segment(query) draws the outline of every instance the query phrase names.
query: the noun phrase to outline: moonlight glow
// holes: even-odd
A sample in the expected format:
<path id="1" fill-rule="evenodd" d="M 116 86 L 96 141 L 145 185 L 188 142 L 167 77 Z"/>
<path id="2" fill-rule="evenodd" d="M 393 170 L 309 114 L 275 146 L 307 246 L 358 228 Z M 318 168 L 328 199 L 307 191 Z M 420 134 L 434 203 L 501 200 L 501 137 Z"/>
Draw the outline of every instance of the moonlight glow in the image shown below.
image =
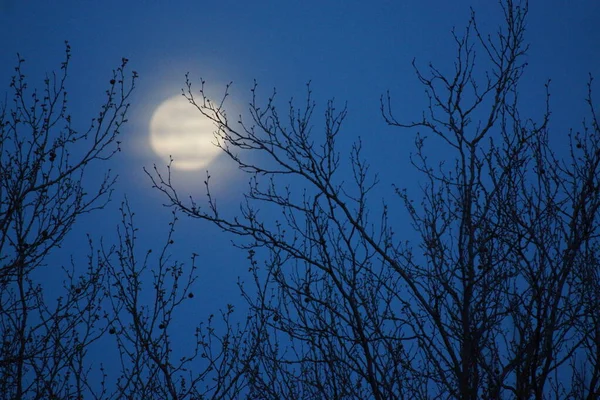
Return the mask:
<path id="1" fill-rule="evenodd" d="M 153 150 L 167 162 L 171 156 L 173 160 L 172 166 L 177 169 L 184 170 L 193 170 L 205 167 L 216 158 L 220 150 L 213 143 L 213 133 L 216 129 L 214 123 L 204 116 L 182 96 L 176 96 L 166 100 L 154 111 L 150 124 L 150 143 Z"/>

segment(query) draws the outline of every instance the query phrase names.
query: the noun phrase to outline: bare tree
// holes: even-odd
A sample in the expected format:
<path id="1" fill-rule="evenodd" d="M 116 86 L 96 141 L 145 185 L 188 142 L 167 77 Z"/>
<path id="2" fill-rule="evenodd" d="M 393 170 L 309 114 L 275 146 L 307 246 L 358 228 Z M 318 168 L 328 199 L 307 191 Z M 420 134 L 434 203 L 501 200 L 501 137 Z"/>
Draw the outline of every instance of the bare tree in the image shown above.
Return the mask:
<path id="1" fill-rule="evenodd" d="M 118 232 L 119 242 L 107 249 L 103 248 L 96 253 L 98 266 L 107 271 L 109 277 L 108 288 L 113 319 L 109 323 L 109 334 L 114 335 L 119 354 L 120 368 L 113 368 L 118 374 L 114 390 L 107 398 L 122 399 L 237 399 L 247 384 L 245 372 L 248 358 L 252 358 L 253 347 L 245 326 L 233 322 L 234 305 L 229 304 L 217 319 L 212 314 L 206 323 L 200 323 L 192 333 L 181 330 L 181 321 L 190 319 L 180 311 L 182 303 L 202 301 L 194 295 L 193 286 L 198 277 L 196 264 L 197 254 L 193 254 L 191 265 L 172 259 L 170 249 L 173 244 L 177 218 L 174 211 L 162 249 L 156 254 L 150 249 L 142 253 L 138 252 L 137 228 L 128 201 L 124 201 L 121 206 L 122 220 Z M 191 349 L 185 349 L 183 345 L 186 335 L 194 339 Z M 187 329 L 189 324 L 182 324 Z"/>
<path id="2" fill-rule="evenodd" d="M 381 98 L 381 111 L 387 124 L 408 130 L 423 129 L 445 145 L 444 161 L 431 163 L 425 134 L 416 135 L 412 165 L 422 175 L 420 201 L 403 188 L 395 188 L 396 201 L 385 201 L 381 212 L 369 195 L 378 181 L 361 155 L 361 142 L 355 143 L 346 163 L 337 150 L 336 141 L 342 131 L 346 110 L 327 103 L 322 137 L 311 131 L 315 109 L 309 88 L 306 104 L 297 107 L 291 101 L 287 113 L 279 113 L 274 93 L 263 105 L 259 102 L 255 85 L 249 110 L 251 121 L 232 121 L 225 112 L 224 102 L 207 99 L 203 83 L 197 97 L 188 78 L 185 96 L 198 110 L 217 124 L 216 140 L 225 153 L 251 178 L 239 216 L 219 209 L 206 179 L 207 205 L 180 195 L 167 176 L 156 171 L 148 175 L 171 203 L 190 217 L 206 220 L 240 238 L 238 245 L 248 253 L 255 286 L 242 289 L 251 307 L 251 332 L 260 350 L 248 369 L 249 398 L 293 399 L 576 398 L 597 398 L 600 394 L 600 355 L 598 235 L 600 196 L 600 129 L 592 100 L 592 77 L 587 98 L 590 115 L 580 131 L 571 132 L 567 157 L 559 156 L 549 140 L 549 93 L 538 121 L 522 115 L 518 87 L 524 71 L 527 48 L 524 36 L 527 13 L 527 2 L 500 1 L 503 23 L 494 36 L 482 32 L 473 13 L 463 34 L 452 33 L 458 50 L 452 69 L 415 67 L 416 75 L 425 88 L 429 104 L 422 117 L 410 123 L 394 116 L 390 94 Z M 399 201 L 407 211 L 418 238 L 398 236 L 405 226 L 395 226 L 387 215 Z"/>
<path id="3" fill-rule="evenodd" d="M 128 100 L 134 87 L 136 72 L 131 79 L 125 73 L 127 59 L 112 73 L 104 101 L 98 115 L 83 132 L 73 126 L 69 113 L 66 87 L 71 51 L 67 42 L 65 59 L 58 74 L 47 75 L 41 91 L 30 89 L 24 70 L 24 60 L 19 56 L 16 74 L 11 81 L 11 102 L 0 107 L 0 340 L 0 397 L 4 399 L 36 399 L 74 398 L 88 389 L 87 367 L 83 360 L 89 346 L 106 330 L 105 323 L 99 324 L 102 314 L 98 309 L 105 292 L 106 274 L 89 260 L 89 269 L 75 268 L 75 263 L 63 271 L 47 266 L 47 256 L 62 244 L 79 216 L 103 208 L 109 199 L 115 179 L 108 171 L 101 183 L 91 186 L 85 181 L 88 168 L 113 156 L 119 149 L 118 137 L 129 107 Z M 64 273 L 64 293 L 55 300 L 44 292 L 42 274 Z"/>
<path id="4" fill-rule="evenodd" d="M 13 104 L 4 104 L 0 110 L 0 349 L 0 399 L 15 399 L 237 399 L 247 385 L 248 359 L 254 358 L 256 347 L 245 324 L 233 323 L 234 306 L 229 304 L 217 319 L 213 315 L 189 334 L 193 341 L 192 349 L 184 349 L 180 342 L 186 332 L 176 332 L 171 322 L 186 317 L 180 313 L 182 303 L 194 301 L 193 285 L 197 278 L 196 255 L 189 264 L 173 260 L 169 252 L 174 240 L 176 217 L 174 213 L 163 245 L 155 259 L 151 249 L 139 254 L 134 215 L 126 199 L 122 204 L 116 242 L 109 245 L 89 237 L 90 252 L 85 264 L 73 257 L 70 267 L 47 266 L 49 255 L 62 245 L 81 214 L 104 209 L 111 196 L 116 179 L 107 172 L 103 180 L 93 188 L 86 181 L 86 172 L 89 167 L 112 158 L 119 150 L 119 134 L 126 117 L 138 73 L 133 72 L 129 83 L 126 74 L 127 58 L 113 72 L 100 113 L 83 133 L 75 129 L 68 114 L 66 84 L 71 51 L 67 42 L 65 59 L 59 75 L 53 74 L 45 79 L 42 92 L 29 90 L 20 56 L 11 85 Z M 63 291 L 53 298 L 44 282 L 49 274 L 63 276 Z M 114 346 L 114 358 L 91 359 L 90 354 L 107 345 Z M 113 365 L 107 369 L 102 362 Z"/>

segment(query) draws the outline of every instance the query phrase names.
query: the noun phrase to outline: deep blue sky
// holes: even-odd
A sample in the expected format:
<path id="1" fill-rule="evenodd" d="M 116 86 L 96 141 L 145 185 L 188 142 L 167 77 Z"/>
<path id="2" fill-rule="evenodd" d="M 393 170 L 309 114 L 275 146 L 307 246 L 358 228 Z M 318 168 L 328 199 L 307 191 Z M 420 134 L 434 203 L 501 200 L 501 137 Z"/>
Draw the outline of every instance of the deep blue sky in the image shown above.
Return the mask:
<path id="1" fill-rule="evenodd" d="M 303 98 L 305 83 L 311 79 L 320 118 L 326 100 L 334 96 L 341 103 L 347 100 L 349 112 L 342 146 L 361 136 L 373 170 L 381 174 L 382 185 L 376 195 L 392 194 L 391 183 L 412 186 L 419 179 L 408 167 L 407 157 L 412 148 L 414 134 L 387 128 L 379 114 L 379 95 L 391 89 L 396 105 L 396 115 L 412 120 L 427 103 L 410 65 L 413 58 L 424 67 L 431 60 L 442 68 L 451 68 L 455 51 L 450 31 L 454 25 L 460 31 L 469 18 L 469 5 L 475 6 L 484 28 L 493 33 L 500 9 L 494 0 L 465 0 L 341 1 L 316 0 L 240 1 L 75 1 L 0 1 L 0 92 L 3 98 L 19 53 L 27 60 L 25 70 L 32 84 L 40 85 L 46 72 L 59 68 L 64 52 L 64 40 L 69 40 L 73 53 L 69 84 L 72 112 L 82 130 L 99 105 L 113 70 L 124 56 L 130 59 L 130 67 L 140 75 L 129 119 L 123 133 L 124 151 L 109 163 L 121 175 L 112 206 L 104 213 L 84 218 L 69 238 L 70 246 L 55 259 L 67 263 L 66 254 L 84 257 L 85 233 L 111 241 L 119 216 L 115 209 L 124 194 L 128 195 L 139 218 L 141 247 L 150 247 L 166 234 L 169 211 L 161 207 L 162 198 L 153 190 L 141 167 L 163 162 L 151 152 L 147 142 L 149 120 L 154 109 L 165 99 L 181 92 L 186 71 L 197 81 L 203 76 L 213 93 L 220 93 L 226 83 L 233 80 L 232 103 L 241 110 L 248 101 L 253 78 L 257 80 L 265 97 L 276 86 L 282 101 L 292 96 Z M 552 78 L 552 135 L 563 138 L 570 126 L 577 127 L 585 114 L 584 99 L 588 72 L 600 79 L 600 2 L 595 0 L 546 0 L 531 2 L 528 28 L 529 64 L 522 87 L 523 111 L 541 117 L 545 80 Z M 202 255 L 200 296 L 202 307 L 215 309 L 236 298 L 235 278 L 246 273 L 245 254 L 230 250 L 229 238 L 203 222 L 182 221 L 177 238 L 178 257 L 185 260 L 193 250 Z M 231 173 L 222 158 L 210 167 L 222 207 L 235 207 L 245 180 Z M 181 175 L 181 190 L 198 193 L 205 172 Z"/>

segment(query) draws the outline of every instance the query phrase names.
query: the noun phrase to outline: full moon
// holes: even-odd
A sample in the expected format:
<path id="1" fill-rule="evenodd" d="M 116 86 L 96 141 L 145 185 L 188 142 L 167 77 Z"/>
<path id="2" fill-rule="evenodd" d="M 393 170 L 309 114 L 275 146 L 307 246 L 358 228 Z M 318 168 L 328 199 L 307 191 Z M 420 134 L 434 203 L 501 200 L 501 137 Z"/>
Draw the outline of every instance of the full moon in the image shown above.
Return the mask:
<path id="1" fill-rule="evenodd" d="M 220 149 L 212 143 L 214 138 L 213 133 L 216 129 L 214 123 L 202 114 L 185 98 L 181 95 L 167 99 L 157 107 L 152 116 L 150 123 L 150 144 L 155 153 L 168 162 L 172 158 L 172 166 L 177 169 L 184 170 L 194 170 L 205 167 L 219 155 Z"/>

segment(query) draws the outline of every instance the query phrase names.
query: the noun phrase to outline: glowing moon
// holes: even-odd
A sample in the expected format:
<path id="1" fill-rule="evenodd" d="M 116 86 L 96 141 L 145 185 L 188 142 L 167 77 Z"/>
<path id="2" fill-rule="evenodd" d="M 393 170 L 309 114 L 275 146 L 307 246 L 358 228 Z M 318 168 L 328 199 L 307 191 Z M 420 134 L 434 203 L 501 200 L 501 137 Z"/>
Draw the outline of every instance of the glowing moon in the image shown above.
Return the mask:
<path id="1" fill-rule="evenodd" d="M 217 129 L 214 123 L 202 114 L 181 95 L 166 100 L 155 110 L 150 122 L 150 143 L 153 150 L 161 157 L 167 161 L 173 158 L 172 167 L 182 170 L 195 170 L 206 166 L 219 155 L 220 149 L 212 143 L 214 138 L 213 132 Z"/>

